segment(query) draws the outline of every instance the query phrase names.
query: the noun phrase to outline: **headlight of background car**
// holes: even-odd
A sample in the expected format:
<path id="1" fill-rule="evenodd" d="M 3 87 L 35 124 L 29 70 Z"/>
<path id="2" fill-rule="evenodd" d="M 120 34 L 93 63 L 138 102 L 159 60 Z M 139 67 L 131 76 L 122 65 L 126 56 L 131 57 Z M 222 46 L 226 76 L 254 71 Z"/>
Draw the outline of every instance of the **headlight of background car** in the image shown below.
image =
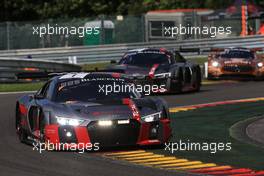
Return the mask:
<path id="1" fill-rule="evenodd" d="M 57 116 L 56 115 L 57 122 L 58 124 L 63 125 L 78 126 L 82 123 L 84 122 L 84 120 L 76 119 L 68 118 Z"/>
<path id="2" fill-rule="evenodd" d="M 218 67 L 219 66 L 219 62 L 215 61 L 213 61 L 212 64 L 213 67 Z"/>
<path id="3" fill-rule="evenodd" d="M 263 63 L 262 62 L 258 62 L 260 63 L 257 63 L 258 68 L 259 67 L 263 67 Z"/>
<path id="4" fill-rule="evenodd" d="M 154 113 L 146 116 L 142 116 L 141 119 L 146 122 L 151 122 L 159 120 L 161 117 L 162 112 L 156 112 L 158 113 Z"/>

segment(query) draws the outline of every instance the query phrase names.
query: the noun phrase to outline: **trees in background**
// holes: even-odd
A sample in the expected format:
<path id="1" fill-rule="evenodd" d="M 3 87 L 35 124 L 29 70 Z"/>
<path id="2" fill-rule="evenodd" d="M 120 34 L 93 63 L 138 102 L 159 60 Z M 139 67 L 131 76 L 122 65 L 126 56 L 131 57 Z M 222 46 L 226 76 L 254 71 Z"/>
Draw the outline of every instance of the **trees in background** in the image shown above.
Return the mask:
<path id="1" fill-rule="evenodd" d="M 97 16 L 101 14 L 108 15 L 115 15 L 120 14 L 125 15 L 129 14 L 138 15 L 153 9 L 165 9 L 188 8 L 210 8 L 214 9 L 225 8 L 234 3 L 235 0 L 215 1 L 217 0 L 117 0 L 113 1 L 105 0 L 0 0 L 0 21 L 18 21 L 35 20 L 39 20 L 51 18 L 69 18 L 86 17 Z M 259 0 L 255 0 L 256 5 L 264 6 L 264 1 Z"/>

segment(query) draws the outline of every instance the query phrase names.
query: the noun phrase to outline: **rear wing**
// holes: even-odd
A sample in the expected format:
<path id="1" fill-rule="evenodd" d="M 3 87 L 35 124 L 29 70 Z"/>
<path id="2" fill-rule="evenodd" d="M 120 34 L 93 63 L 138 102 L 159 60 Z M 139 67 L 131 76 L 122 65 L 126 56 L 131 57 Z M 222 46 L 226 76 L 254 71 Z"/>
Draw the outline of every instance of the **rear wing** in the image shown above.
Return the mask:
<path id="1" fill-rule="evenodd" d="M 193 55 L 194 53 L 198 55 L 202 54 L 201 53 L 201 49 L 199 48 L 182 47 L 181 47 L 177 48 L 169 49 L 169 51 L 171 51 L 174 55 L 175 58 L 177 62 L 186 62 L 186 58 L 185 60 L 184 56 Z"/>

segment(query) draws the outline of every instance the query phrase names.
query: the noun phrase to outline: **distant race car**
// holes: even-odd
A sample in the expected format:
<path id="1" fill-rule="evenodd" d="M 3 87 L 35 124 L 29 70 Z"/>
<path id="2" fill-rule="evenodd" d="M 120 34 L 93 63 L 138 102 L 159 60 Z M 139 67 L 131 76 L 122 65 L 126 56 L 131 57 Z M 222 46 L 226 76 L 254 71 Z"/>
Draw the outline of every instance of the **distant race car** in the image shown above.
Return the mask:
<path id="1" fill-rule="evenodd" d="M 57 146 L 64 145 L 93 144 L 97 143 L 101 147 L 131 145 L 153 145 L 166 143 L 171 135 L 170 121 L 168 108 L 166 102 L 160 98 L 143 97 L 140 93 L 131 88 L 131 91 L 125 91 L 109 92 L 106 96 L 105 91 L 107 86 L 121 86 L 134 84 L 124 75 L 119 73 L 106 73 L 94 72 L 92 73 L 71 73 L 58 75 L 49 80 L 38 92 L 32 95 L 26 95 L 18 99 L 16 105 L 16 131 L 21 142 L 31 143 L 38 142 L 53 144 Z"/>
<path id="2" fill-rule="evenodd" d="M 158 92 L 174 92 L 195 91 L 199 91 L 201 84 L 201 70 L 199 65 L 187 61 L 181 56 L 179 52 L 173 53 L 163 48 L 145 48 L 139 49 L 131 50 L 125 53 L 119 62 L 115 65 L 108 67 L 108 69 L 117 70 L 121 72 L 131 76 L 135 82 L 135 84 L 148 85 L 155 85 L 162 86 L 163 90 Z"/>
<path id="3" fill-rule="evenodd" d="M 227 78 L 239 77 L 241 78 L 248 77 L 246 78 L 251 77 L 259 79 L 263 79 L 264 77 L 264 58 L 262 54 L 258 54 L 256 53 L 256 49 L 252 49 L 240 48 L 236 47 L 238 48 L 217 49 L 210 54 L 208 58 L 208 79 Z"/>

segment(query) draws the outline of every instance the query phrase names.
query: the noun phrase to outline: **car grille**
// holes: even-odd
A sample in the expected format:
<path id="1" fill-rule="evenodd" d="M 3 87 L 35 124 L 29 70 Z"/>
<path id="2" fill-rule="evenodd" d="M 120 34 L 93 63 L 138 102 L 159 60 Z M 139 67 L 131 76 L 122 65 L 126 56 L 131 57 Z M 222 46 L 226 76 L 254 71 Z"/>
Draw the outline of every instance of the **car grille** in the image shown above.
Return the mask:
<path id="1" fill-rule="evenodd" d="M 87 127 L 89 136 L 90 136 L 91 143 L 99 143 L 100 146 L 107 146 L 128 145 L 135 145 L 137 142 L 139 134 L 140 128 L 140 124 L 138 121 L 134 120 L 130 120 L 130 124 L 119 124 L 118 125 L 117 120 L 114 120 L 112 125 L 110 126 L 99 126 L 96 120 L 90 123 Z"/>
<path id="2" fill-rule="evenodd" d="M 239 65 L 235 66 L 231 65 L 232 66 L 224 66 L 223 69 L 224 71 L 233 72 L 238 72 L 236 73 L 243 72 L 250 72 L 254 70 L 252 66 L 248 65 Z"/>

